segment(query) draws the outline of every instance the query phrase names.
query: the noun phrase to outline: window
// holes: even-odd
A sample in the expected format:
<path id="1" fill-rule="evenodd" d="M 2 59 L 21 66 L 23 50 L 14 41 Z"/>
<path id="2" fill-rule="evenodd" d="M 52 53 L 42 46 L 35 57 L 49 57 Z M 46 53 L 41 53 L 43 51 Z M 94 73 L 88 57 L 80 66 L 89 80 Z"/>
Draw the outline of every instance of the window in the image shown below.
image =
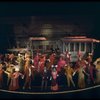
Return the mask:
<path id="1" fill-rule="evenodd" d="M 43 46 L 41 45 L 39 45 L 39 49 L 43 49 Z"/>
<path id="2" fill-rule="evenodd" d="M 50 45 L 50 48 L 53 48 L 53 45 Z"/>
<path id="3" fill-rule="evenodd" d="M 50 50 L 50 45 L 47 45 L 46 48 L 46 50 Z"/>
<path id="4" fill-rule="evenodd" d="M 70 43 L 70 51 L 74 51 L 74 43 Z"/>
<path id="5" fill-rule="evenodd" d="M 35 46 L 33 44 L 32 49 L 35 49 Z"/>
<path id="6" fill-rule="evenodd" d="M 69 47 L 68 43 L 65 43 L 66 47 L 66 50 L 69 51 Z"/>
<path id="7" fill-rule="evenodd" d="M 87 43 L 86 46 L 86 50 L 87 52 L 91 52 L 92 47 L 91 44 L 92 43 Z"/>
<path id="8" fill-rule="evenodd" d="M 79 51 L 79 43 L 75 43 L 75 51 Z"/>
<path id="9" fill-rule="evenodd" d="M 81 51 L 85 51 L 85 43 L 81 43 Z"/>

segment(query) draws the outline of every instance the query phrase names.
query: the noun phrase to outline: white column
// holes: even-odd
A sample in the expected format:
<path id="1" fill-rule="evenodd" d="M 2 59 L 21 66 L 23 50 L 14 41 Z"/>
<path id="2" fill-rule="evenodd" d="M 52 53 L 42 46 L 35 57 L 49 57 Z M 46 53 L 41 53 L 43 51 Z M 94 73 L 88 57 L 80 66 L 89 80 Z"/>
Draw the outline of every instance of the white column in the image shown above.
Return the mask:
<path id="1" fill-rule="evenodd" d="M 69 53 L 70 51 L 70 41 L 68 45 Z"/>
<path id="2" fill-rule="evenodd" d="M 63 44 L 62 52 L 64 52 L 64 41 Z"/>
<path id="3" fill-rule="evenodd" d="M 65 43 L 66 47 L 66 51 L 68 51 L 68 45 L 66 44 Z"/>
<path id="4" fill-rule="evenodd" d="M 92 44 L 91 49 L 92 54 L 94 50 L 93 46 L 93 42 L 92 41 L 91 46 Z"/>
<path id="5" fill-rule="evenodd" d="M 79 44 L 79 51 L 81 51 L 81 41 Z"/>
<path id="6" fill-rule="evenodd" d="M 76 43 L 74 43 L 74 53 L 75 51 L 75 47 Z"/>
<path id="7" fill-rule="evenodd" d="M 85 43 L 85 53 L 86 51 L 86 41 Z"/>
<path id="8" fill-rule="evenodd" d="M 64 53 L 66 50 L 66 45 L 64 41 Z"/>

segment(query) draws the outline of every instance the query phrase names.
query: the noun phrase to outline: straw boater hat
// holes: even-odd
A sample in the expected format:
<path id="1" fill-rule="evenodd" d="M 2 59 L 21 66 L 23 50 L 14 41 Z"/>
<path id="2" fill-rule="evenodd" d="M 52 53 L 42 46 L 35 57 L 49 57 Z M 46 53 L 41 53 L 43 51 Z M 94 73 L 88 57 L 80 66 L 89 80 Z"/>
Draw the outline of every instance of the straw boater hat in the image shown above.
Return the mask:
<path id="1" fill-rule="evenodd" d="M 88 53 L 89 56 L 92 56 L 92 53 Z"/>
<path id="2" fill-rule="evenodd" d="M 20 53 L 18 53 L 18 57 L 22 57 L 22 54 Z"/>
<path id="3" fill-rule="evenodd" d="M 18 70 L 19 72 L 19 68 L 15 68 L 16 73 Z"/>
<path id="4" fill-rule="evenodd" d="M 18 53 L 18 57 L 19 56 L 22 54 Z"/>

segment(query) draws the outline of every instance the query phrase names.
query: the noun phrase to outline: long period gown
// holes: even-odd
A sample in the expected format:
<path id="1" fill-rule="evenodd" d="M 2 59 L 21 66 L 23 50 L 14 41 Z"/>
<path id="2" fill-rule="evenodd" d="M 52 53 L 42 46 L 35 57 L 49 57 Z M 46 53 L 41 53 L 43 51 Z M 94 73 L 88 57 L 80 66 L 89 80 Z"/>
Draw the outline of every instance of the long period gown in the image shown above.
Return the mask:
<path id="1" fill-rule="evenodd" d="M 99 84 L 100 84 L 100 58 L 98 58 L 94 63 L 96 70 L 96 83 Z M 99 62 L 99 63 L 98 64 L 98 62 Z"/>
<path id="2" fill-rule="evenodd" d="M 99 84 L 100 84 L 100 64 L 97 64 L 96 67 L 96 71 L 97 69 L 96 74 L 96 83 Z"/>
<path id="3" fill-rule="evenodd" d="M 84 70 L 81 66 L 79 69 L 78 67 L 78 87 L 81 88 L 85 88 L 85 76 L 83 72 L 84 72 Z"/>
<path id="4" fill-rule="evenodd" d="M 13 90 L 12 91 L 19 89 L 19 76 L 22 75 L 20 72 L 16 72 L 12 74 L 11 81 L 9 86 L 9 90 Z"/>
<path id="5" fill-rule="evenodd" d="M 70 87 L 71 82 L 72 84 L 75 88 L 75 84 L 72 78 L 72 76 L 74 72 L 73 68 L 72 68 L 69 66 L 68 66 L 64 68 L 65 70 L 65 74 L 67 79 L 68 87 Z"/>

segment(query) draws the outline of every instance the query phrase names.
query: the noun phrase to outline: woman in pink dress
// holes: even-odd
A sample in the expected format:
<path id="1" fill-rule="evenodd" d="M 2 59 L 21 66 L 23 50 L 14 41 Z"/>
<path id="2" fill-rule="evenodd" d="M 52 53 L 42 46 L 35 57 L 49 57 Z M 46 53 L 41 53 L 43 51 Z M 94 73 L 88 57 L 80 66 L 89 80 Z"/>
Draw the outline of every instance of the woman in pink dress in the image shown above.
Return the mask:
<path id="1" fill-rule="evenodd" d="M 11 81 L 9 86 L 9 90 L 14 91 L 19 89 L 19 76 L 21 75 L 23 79 L 23 73 L 22 75 L 19 71 L 19 68 L 16 68 L 14 73 L 13 73 L 11 77 Z"/>
<path id="2" fill-rule="evenodd" d="M 57 64 L 58 65 L 57 70 L 59 73 L 63 67 L 64 69 L 64 67 L 66 63 L 66 60 L 65 62 L 64 57 L 60 57 L 60 58 Z"/>

